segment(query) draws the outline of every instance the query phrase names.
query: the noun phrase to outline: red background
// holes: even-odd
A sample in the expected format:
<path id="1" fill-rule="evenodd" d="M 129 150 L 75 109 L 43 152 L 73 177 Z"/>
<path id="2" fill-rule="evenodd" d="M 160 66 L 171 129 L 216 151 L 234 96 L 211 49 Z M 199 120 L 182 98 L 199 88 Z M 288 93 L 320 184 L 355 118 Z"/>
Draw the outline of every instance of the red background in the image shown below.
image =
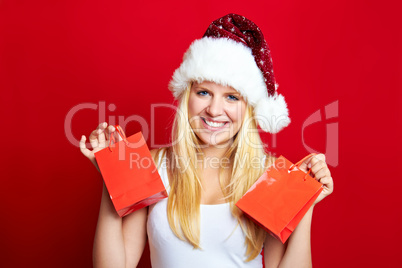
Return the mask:
<path id="1" fill-rule="evenodd" d="M 156 143 L 161 144 L 168 141 L 173 109 L 161 108 L 156 110 L 154 125 L 151 129 L 151 104 L 173 104 L 173 98 L 167 88 L 172 72 L 179 66 L 183 53 L 193 40 L 201 37 L 211 21 L 232 12 L 246 16 L 260 26 L 271 49 L 279 91 L 285 96 L 289 106 L 292 124 L 275 137 L 263 136 L 274 154 L 282 154 L 294 162 L 308 154 L 305 144 L 321 152 L 326 151 L 326 124 L 333 123 L 339 128 L 339 146 L 332 155 L 338 158 L 339 164 L 330 166 L 335 183 L 334 193 L 315 207 L 312 228 L 312 250 L 314 267 L 398 267 L 401 235 L 400 190 L 402 186 L 400 171 L 401 155 L 400 139 L 402 56 L 400 7 L 390 1 L 345 0 L 333 1 L 204 1 L 200 3 L 188 1 L 4 1 L 0 2 L 0 69 L 2 146 L 1 163 L 1 196 L 0 267 L 90 267 L 93 240 L 99 208 L 102 184 L 100 175 L 69 138 L 79 139 L 82 134 L 87 136 L 101 121 L 116 122 L 118 116 L 144 118 L 149 126 L 145 129 L 134 119 L 125 128 L 127 135 L 140 131 L 152 131 Z M 339 117 L 319 122 L 306 128 L 302 141 L 302 124 L 311 114 L 338 100 Z M 86 109 L 78 111 L 65 128 L 66 116 L 70 110 L 85 103 L 92 104 L 96 110 Z M 98 115 L 101 103 L 116 105 L 115 111 L 106 110 L 102 118 Z M 139 267 L 149 267 L 146 255 Z M 149 132 L 148 145 L 153 148 Z"/>

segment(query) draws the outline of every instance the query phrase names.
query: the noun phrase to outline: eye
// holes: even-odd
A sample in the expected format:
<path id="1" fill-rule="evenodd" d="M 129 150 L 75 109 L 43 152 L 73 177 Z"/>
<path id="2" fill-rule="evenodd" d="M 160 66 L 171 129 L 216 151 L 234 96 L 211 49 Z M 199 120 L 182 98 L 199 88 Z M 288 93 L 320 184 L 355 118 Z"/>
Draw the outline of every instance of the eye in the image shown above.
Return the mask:
<path id="1" fill-rule="evenodd" d="M 205 96 L 209 93 L 206 91 L 200 91 L 198 92 L 197 93 L 197 94 L 203 96 Z"/>
<path id="2" fill-rule="evenodd" d="M 233 95 L 229 95 L 228 98 L 231 100 L 238 101 L 239 99 Z"/>

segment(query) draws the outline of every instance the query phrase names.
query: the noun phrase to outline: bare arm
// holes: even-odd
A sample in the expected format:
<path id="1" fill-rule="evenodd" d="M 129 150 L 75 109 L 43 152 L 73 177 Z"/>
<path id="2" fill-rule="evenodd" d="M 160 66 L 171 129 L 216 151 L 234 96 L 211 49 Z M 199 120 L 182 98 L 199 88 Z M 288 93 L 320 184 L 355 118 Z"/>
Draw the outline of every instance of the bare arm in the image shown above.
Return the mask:
<path id="1" fill-rule="evenodd" d="M 136 267 L 141 257 L 146 241 L 146 230 L 147 208 L 140 209 L 122 218 L 117 213 L 111 200 L 105 184 L 103 184 L 103 189 L 100 209 L 93 247 L 93 263 L 95 268 L 111 267 L 116 268 Z M 91 151 L 86 148 L 85 141 L 85 136 L 81 137 L 80 148 L 82 153 L 91 160 L 91 161 L 99 171 L 94 155 L 94 153 L 106 147 L 108 143 L 109 135 L 113 135 L 114 127 L 112 126 L 107 127 L 107 123 L 102 123 L 91 134 L 89 138 L 93 150 Z M 120 140 L 122 138 L 116 137 Z"/>
<path id="2" fill-rule="evenodd" d="M 284 255 L 286 249 L 287 241 L 284 245 L 278 240 L 271 235 L 267 234 L 264 244 L 264 260 L 265 268 L 269 268 L 278 267 Z"/>
<path id="3" fill-rule="evenodd" d="M 111 201 L 105 185 L 104 184 L 101 205 L 96 232 L 94 241 L 93 254 L 93 259 L 94 267 L 136 267 L 142 255 L 146 241 L 146 230 L 147 208 L 140 209 L 126 216 L 122 219 L 117 213 Z"/>
<path id="4" fill-rule="evenodd" d="M 294 230 L 285 245 L 275 238 L 268 234 L 264 244 L 264 253 L 265 267 L 268 268 L 274 267 L 283 268 L 287 267 L 298 268 L 312 267 L 311 254 L 311 241 L 310 237 L 311 231 L 311 224 L 313 209 L 313 207 L 311 207 Z"/>
<path id="5" fill-rule="evenodd" d="M 268 234 L 264 244 L 264 251 L 265 267 L 268 268 L 274 267 L 283 268 L 289 267 L 294 268 L 299 268 L 312 267 L 311 246 L 311 227 L 313 211 L 316 204 L 333 192 L 333 181 L 330 173 L 325 161 L 325 156 L 321 155 L 317 155 L 307 160 L 299 167 L 304 171 L 307 172 L 307 168 L 311 166 L 312 173 L 315 175 L 315 179 L 323 184 L 323 190 L 312 206 L 309 209 L 297 226 L 287 241 L 284 245 L 280 242 Z"/>
<path id="6" fill-rule="evenodd" d="M 101 203 L 97 226 L 94 240 L 93 251 L 93 261 L 94 267 L 125 267 L 125 250 L 122 224 L 122 220 L 117 213 L 114 208 L 105 185 L 103 183 L 103 190 Z"/>

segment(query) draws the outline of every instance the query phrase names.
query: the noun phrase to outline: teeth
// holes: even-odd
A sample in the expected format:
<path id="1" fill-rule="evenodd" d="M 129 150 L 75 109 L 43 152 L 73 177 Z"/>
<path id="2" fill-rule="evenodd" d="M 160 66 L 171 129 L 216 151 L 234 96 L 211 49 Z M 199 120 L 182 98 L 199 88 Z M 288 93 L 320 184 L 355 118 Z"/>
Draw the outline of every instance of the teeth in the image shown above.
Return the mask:
<path id="1" fill-rule="evenodd" d="M 207 121 L 206 119 L 204 120 L 209 126 L 216 127 L 221 127 L 226 123 L 218 123 Z"/>

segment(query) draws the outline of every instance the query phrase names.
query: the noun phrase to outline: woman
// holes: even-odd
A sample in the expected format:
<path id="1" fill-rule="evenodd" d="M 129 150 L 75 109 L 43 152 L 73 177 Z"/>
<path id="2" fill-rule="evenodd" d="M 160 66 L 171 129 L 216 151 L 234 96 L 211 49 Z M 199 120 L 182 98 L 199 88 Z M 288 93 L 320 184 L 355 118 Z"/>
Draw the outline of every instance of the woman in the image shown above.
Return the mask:
<path id="1" fill-rule="evenodd" d="M 193 42 L 183 58 L 183 63 L 175 72 L 169 86 L 179 104 L 172 130 L 172 146 L 150 151 L 170 197 L 155 204 L 137 211 L 121 219 L 114 209 L 105 186 L 103 192 L 93 254 L 95 267 L 135 267 L 139 261 L 148 236 L 153 267 L 262 267 L 261 251 L 264 247 L 265 267 L 311 267 L 310 227 L 314 205 L 333 192 L 333 180 L 322 153 L 305 160 L 300 168 L 305 171 L 310 168 L 314 177 L 324 185 L 324 189 L 292 234 L 285 245 L 273 238 L 246 216 L 234 205 L 276 159 L 266 154 L 256 126 L 270 133 L 276 133 L 288 125 L 290 121 L 284 97 L 277 92 L 269 49 L 259 28 L 247 18 L 234 14 L 229 14 L 211 23 L 203 38 Z M 93 153 L 106 147 L 110 135 L 114 135 L 114 127 L 104 122 L 89 137 L 93 152 L 85 147 L 85 135 L 81 140 L 81 151 L 97 166 Z"/>

